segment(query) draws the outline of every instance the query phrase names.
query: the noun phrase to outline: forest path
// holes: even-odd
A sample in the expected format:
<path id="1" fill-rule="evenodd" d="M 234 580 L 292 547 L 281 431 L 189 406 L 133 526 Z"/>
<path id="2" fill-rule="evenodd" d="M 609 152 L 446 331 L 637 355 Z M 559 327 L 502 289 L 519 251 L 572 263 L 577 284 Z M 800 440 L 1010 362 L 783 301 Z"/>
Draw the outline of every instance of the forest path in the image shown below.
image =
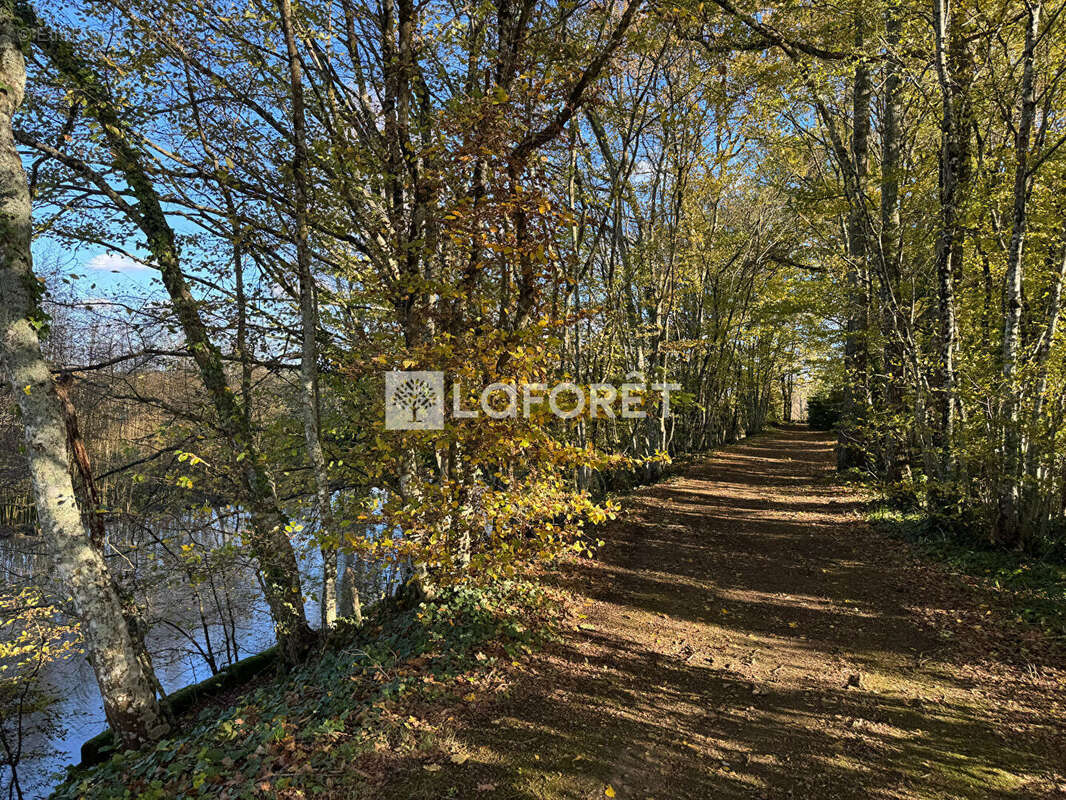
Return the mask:
<path id="1" fill-rule="evenodd" d="M 524 798 L 752 798 L 814 800 L 837 798 L 1066 798 L 1066 671 L 1010 621 L 990 590 L 920 559 L 906 543 L 882 536 L 862 521 L 862 496 L 834 482 L 832 439 L 824 433 L 792 428 L 773 430 L 680 469 L 673 478 L 630 495 L 620 518 L 601 534 L 608 543 L 594 560 L 581 561 L 572 587 L 579 595 L 579 614 L 559 644 L 537 658 L 507 696 L 463 722 L 455 737 L 470 758 L 431 776 L 412 771 L 397 797 Z"/>

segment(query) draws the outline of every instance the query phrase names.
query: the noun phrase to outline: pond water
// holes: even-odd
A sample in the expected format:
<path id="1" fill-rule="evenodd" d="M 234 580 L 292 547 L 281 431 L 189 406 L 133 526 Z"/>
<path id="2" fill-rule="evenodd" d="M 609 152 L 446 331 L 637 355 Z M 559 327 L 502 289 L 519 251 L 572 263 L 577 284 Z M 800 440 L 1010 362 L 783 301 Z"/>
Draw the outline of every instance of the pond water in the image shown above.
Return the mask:
<path id="1" fill-rule="evenodd" d="M 102 702 L 91 665 L 83 655 L 52 664 L 42 677 L 44 685 L 58 700 L 52 711 L 62 727 L 55 737 L 31 720 L 26 743 L 28 751 L 45 750 L 46 756 L 24 764 L 19 774 L 27 798 L 46 797 L 61 778 L 66 767 L 81 762 L 81 745 L 107 728 Z M 191 646 L 183 636 L 162 626 L 155 626 L 147 639 L 160 683 L 168 693 L 211 677 L 211 672 L 205 661 Z M 264 604 L 257 598 L 243 609 L 244 623 L 238 623 L 238 640 L 241 658 L 259 652 L 275 643 L 272 625 Z M 215 626 L 214 634 L 221 635 L 220 626 Z M 225 659 L 219 666 L 230 663 Z"/>
<path id="2" fill-rule="evenodd" d="M 211 650 L 218 668 L 269 648 L 275 640 L 272 624 L 254 572 L 248 564 L 238 564 L 224 573 L 225 585 L 197 592 L 180 580 L 160 584 L 148 600 L 153 622 L 146 640 L 161 684 L 168 693 L 209 678 L 212 672 L 203 653 Z M 51 729 L 44 717 L 29 717 L 23 740 L 25 752 L 41 752 L 45 755 L 23 762 L 19 769 L 20 784 L 28 800 L 46 797 L 60 780 L 66 767 L 80 762 L 81 744 L 107 728 L 100 696 L 92 669 L 84 655 L 49 664 L 40 681 L 56 699 L 50 715 L 59 728 Z M 38 540 L 31 537 L 0 538 L 0 581 L 47 578 L 49 557 L 35 548 Z M 315 548 L 305 547 L 299 553 L 308 620 L 316 625 L 320 612 L 316 596 L 320 590 L 321 556 Z M 361 566 L 361 596 L 368 602 L 391 590 L 398 578 L 384 570 L 368 570 L 365 564 Z M 341 573 L 355 562 L 353 556 L 341 554 Z M 7 776 L 0 772 L 0 794 L 7 795 Z M 205 612 L 201 599 L 206 593 L 211 600 Z"/>

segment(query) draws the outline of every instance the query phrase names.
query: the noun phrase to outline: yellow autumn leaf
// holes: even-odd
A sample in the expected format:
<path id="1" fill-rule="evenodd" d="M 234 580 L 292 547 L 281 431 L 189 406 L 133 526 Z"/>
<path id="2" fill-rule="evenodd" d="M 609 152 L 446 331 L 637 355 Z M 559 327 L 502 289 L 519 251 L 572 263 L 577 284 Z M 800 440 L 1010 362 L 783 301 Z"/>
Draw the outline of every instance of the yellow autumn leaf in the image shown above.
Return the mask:
<path id="1" fill-rule="evenodd" d="M 603 794 L 607 797 L 612 798 L 616 796 L 616 792 L 611 785 L 607 785 Z"/>

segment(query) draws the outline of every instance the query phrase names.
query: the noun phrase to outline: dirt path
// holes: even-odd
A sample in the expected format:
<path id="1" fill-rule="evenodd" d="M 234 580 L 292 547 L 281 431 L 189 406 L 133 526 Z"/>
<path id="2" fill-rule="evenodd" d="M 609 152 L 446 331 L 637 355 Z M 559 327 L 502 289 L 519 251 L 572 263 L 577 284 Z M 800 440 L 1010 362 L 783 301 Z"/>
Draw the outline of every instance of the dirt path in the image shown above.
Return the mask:
<path id="1" fill-rule="evenodd" d="M 537 662 L 507 697 L 462 726 L 457 736 L 470 759 L 432 776 L 412 772 L 399 797 L 519 798 L 789 798 L 1066 798 L 1066 672 L 1033 655 L 1022 657 L 1016 628 L 1004 625 L 994 599 L 981 589 L 919 560 L 905 545 L 872 532 L 859 518 L 859 497 L 831 483 L 832 442 L 823 434 L 797 429 L 773 432 L 730 448 L 631 498 L 620 521 L 609 528 L 603 553 L 580 568 L 581 615 L 559 645 Z"/>

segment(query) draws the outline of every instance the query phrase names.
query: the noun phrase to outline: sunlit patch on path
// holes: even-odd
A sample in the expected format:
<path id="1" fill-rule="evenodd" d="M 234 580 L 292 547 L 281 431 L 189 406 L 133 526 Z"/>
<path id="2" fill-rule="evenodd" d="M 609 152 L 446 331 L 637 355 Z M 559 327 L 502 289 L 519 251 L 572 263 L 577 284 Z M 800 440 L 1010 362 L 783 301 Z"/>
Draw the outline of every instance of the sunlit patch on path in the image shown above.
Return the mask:
<path id="1" fill-rule="evenodd" d="M 977 590 L 918 560 L 904 544 L 881 537 L 861 522 L 861 497 L 832 482 L 832 441 L 824 434 L 791 428 L 763 435 L 684 469 L 672 479 L 636 493 L 619 521 L 606 530 L 604 552 L 578 566 L 579 614 L 559 645 L 537 660 L 511 693 L 458 731 L 472 760 L 431 780 L 403 782 L 402 796 L 544 798 L 839 798 L 1066 798 L 1066 691 L 1061 663 L 1032 664 L 992 652 L 987 631 L 964 626 L 959 609 L 978 607 L 984 599 Z"/>

